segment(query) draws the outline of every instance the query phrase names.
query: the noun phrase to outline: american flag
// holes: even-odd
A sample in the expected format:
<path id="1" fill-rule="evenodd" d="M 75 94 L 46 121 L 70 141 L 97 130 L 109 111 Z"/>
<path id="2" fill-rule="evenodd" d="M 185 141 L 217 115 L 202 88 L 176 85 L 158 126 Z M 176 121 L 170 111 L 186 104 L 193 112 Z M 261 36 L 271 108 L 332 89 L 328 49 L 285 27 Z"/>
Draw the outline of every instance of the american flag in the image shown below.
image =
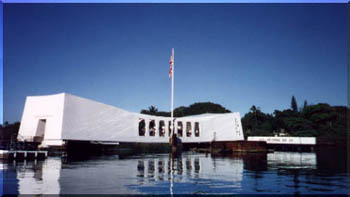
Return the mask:
<path id="1" fill-rule="evenodd" d="M 174 58 L 174 49 L 172 49 L 172 52 L 169 63 L 170 64 L 169 77 L 169 79 L 172 75 L 173 70 Z"/>

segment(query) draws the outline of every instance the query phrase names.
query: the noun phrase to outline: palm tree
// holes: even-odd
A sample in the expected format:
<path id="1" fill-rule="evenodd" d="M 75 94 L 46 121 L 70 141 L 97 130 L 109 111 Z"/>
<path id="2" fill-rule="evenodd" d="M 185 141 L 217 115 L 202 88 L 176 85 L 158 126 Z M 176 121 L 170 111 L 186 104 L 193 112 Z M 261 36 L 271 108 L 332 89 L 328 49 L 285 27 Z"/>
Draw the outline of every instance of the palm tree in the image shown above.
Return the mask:
<path id="1" fill-rule="evenodd" d="M 250 109 L 253 113 L 256 113 L 257 108 L 256 107 L 254 104 Z"/>
<path id="2" fill-rule="evenodd" d="M 158 111 L 158 110 L 155 106 L 151 105 L 148 109 L 148 110 L 151 115 L 155 115 Z"/>
<path id="3" fill-rule="evenodd" d="M 297 112 L 298 110 L 297 103 L 295 98 L 293 94 L 291 102 L 291 107 L 293 111 L 293 112 Z"/>

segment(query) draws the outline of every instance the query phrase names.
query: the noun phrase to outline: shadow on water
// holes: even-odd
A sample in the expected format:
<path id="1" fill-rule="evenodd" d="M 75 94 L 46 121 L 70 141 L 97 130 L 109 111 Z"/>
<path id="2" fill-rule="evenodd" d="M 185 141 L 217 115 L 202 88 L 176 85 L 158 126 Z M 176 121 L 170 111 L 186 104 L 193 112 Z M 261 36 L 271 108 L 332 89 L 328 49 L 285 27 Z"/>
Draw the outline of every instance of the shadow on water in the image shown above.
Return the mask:
<path id="1" fill-rule="evenodd" d="M 317 155 L 317 169 L 319 173 L 324 174 L 332 175 L 340 173 L 344 173 L 349 172 L 348 159 L 348 155 L 347 150 L 343 148 L 333 147 L 325 147 L 323 148 L 319 147 L 316 153 Z"/>

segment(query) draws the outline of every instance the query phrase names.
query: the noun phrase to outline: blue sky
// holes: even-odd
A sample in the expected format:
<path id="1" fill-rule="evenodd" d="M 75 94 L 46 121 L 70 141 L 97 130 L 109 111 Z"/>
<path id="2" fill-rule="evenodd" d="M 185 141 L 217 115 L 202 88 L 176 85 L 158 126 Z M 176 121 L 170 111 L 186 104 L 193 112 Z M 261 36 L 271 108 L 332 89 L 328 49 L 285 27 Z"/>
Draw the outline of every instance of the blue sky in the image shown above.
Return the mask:
<path id="1" fill-rule="evenodd" d="M 4 4 L 4 120 L 11 122 L 20 120 L 26 96 L 35 95 L 44 95 L 65 92 L 95 100 L 131 111 L 138 112 L 153 104 L 161 111 L 170 111 L 171 81 L 168 76 L 171 48 L 175 48 L 175 107 L 189 105 L 195 102 L 204 102 L 209 101 L 220 104 L 232 111 L 239 111 L 242 117 L 252 105 L 259 106 L 263 112 L 272 113 L 274 109 L 289 109 L 292 95 L 294 94 L 300 107 L 306 98 L 310 105 L 321 102 L 333 105 L 346 105 L 346 4 Z"/>

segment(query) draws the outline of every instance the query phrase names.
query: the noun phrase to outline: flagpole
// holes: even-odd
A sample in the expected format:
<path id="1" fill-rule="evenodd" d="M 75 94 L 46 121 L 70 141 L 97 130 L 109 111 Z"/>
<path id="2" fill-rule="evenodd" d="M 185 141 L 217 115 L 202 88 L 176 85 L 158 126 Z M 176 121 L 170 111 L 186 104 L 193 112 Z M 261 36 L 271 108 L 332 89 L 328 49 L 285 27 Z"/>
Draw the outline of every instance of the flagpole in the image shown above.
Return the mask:
<path id="1" fill-rule="evenodd" d="M 174 94 L 174 48 L 172 48 L 172 55 L 173 59 L 172 62 L 173 60 L 172 67 L 172 71 L 171 78 L 172 76 L 171 92 L 171 122 L 172 126 L 171 133 L 171 139 L 173 136 L 173 134 L 175 131 L 173 116 Z"/>
<path id="2" fill-rule="evenodd" d="M 171 122 L 172 126 L 170 139 L 171 145 L 170 143 L 171 148 L 171 152 L 173 152 L 174 139 L 175 140 L 177 140 L 173 138 L 173 134 L 175 131 L 173 115 L 174 95 L 174 48 L 172 48 L 172 66 L 171 75 L 172 79 L 171 90 Z M 171 163 L 170 172 L 170 195 L 173 196 L 173 181 L 174 171 L 173 167 L 174 167 L 173 155 L 170 154 L 170 165 Z"/>

